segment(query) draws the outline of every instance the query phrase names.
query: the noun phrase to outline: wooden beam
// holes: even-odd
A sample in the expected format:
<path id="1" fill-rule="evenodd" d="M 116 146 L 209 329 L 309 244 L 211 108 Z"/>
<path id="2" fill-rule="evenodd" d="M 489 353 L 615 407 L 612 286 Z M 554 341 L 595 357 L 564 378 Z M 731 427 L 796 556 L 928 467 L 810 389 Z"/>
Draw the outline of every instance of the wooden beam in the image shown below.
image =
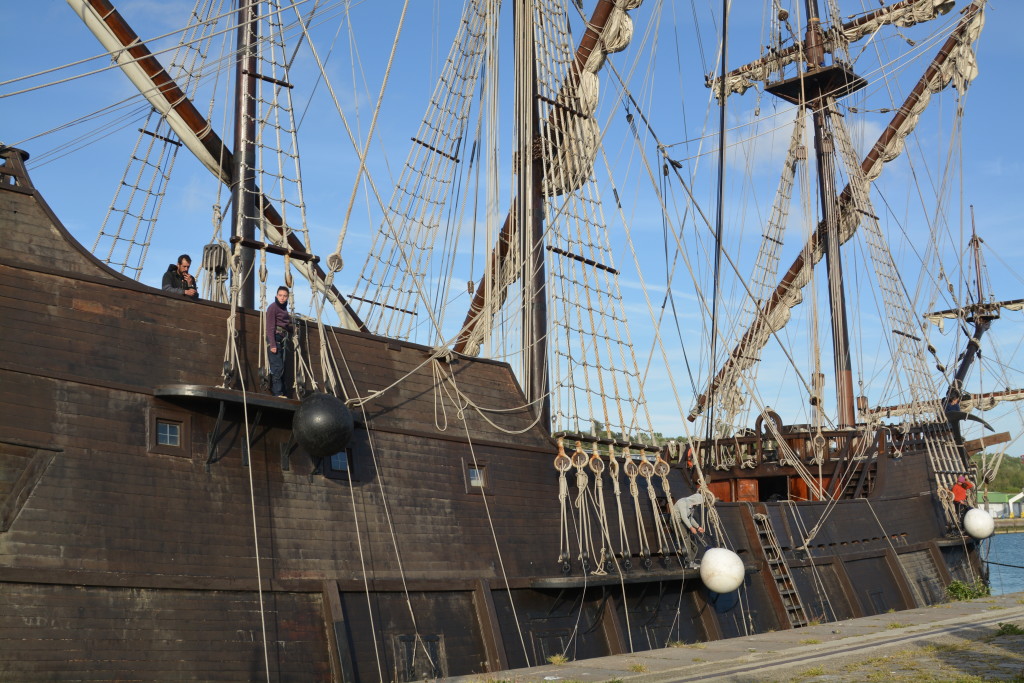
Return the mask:
<path id="1" fill-rule="evenodd" d="M 337 583 L 332 580 L 324 580 L 322 593 L 323 597 L 324 616 L 328 632 L 328 645 L 332 669 L 333 679 L 342 683 L 349 683 L 355 681 L 354 669 L 351 650 L 349 646 L 346 624 Z"/>
<path id="2" fill-rule="evenodd" d="M 486 656 L 486 670 L 490 672 L 507 670 L 509 665 L 506 655 L 498 617 L 492 596 L 490 583 L 484 579 L 479 579 L 473 592 L 473 602 Z"/>
<path id="3" fill-rule="evenodd" d="M 968 453 L 972 454 L 980 452 L 987 447 L 1003 443 L 1008 443 L 1011 439 L 1009 432 L 1002 432 L 992 435 L 984 436 L 980 438 L 967 441 L 963 444 Z"/>
<path id="4" fill-rule="evenodd" d="M 600 619 L 600 626 L 605 637 L 609 655 L 619 655 L 627 652 L 627 646 L 622 627 L 618 615 L 618 602 L 615 591 L 605 588 L 604 593 L 603 608 Z M 683 590 L 684 582 L 680 582 L 680 590 Z"/>
<path id="5" fill-rule="evenodd" d="M 891 547 L 886 549 L 885 554 L 886 563 L 894 579 L 895 584 L 900 593 L 903 600 L 905 609 L 927 606 L 927 604 L 919 605 L 914 597 L 913 590 L 909 583 L 909 574 L 895 550 Z"/>
<path id="6" fill-rule="evenodd" d="M 835 556 L 831 564 L 841 590 L 849 605 L 851 617 L 858 618 L 865 616 L 864 611 L 857 596 L 851 580 L 845 568 L 844 559 L 851 559 L 848 557 L 841 557 Z"/>

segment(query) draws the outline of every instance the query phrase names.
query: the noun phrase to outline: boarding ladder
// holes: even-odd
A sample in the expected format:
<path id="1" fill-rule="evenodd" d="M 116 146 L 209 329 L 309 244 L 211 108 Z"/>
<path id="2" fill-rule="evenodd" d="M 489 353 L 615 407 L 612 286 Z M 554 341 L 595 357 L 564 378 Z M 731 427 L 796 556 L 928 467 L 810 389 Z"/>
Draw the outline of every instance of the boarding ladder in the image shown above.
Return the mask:
<path id="1" fill-rule="evenodd" d="M 808 625 L 806 612 L 782 552 L 767 515 L 762 513 L 757 513 L 752 516 L 761 547 L 783 603 L 790 623 L 794 629 Z"/>

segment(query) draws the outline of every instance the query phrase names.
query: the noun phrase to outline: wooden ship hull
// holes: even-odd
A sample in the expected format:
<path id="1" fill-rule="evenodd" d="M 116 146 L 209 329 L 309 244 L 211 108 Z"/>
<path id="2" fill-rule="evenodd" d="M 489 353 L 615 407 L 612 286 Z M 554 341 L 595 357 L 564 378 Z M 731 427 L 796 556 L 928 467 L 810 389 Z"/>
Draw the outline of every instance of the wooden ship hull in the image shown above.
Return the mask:
<path id="1" fill-rule="evenodd" d="M 0 372 L 0 670 L 5 680 L 409 680 L 494 671 L 540 663 L 556 653 L 579 659 L 861 616 L 944 601 L 944 585 L 980 571 L 974 541 L 948 538 L 925 453 L 879 440 L 838 502 L 809 502 L 798 478 L 760 445 L 750 446 L 756 467 L 711 474 L 722 524 L 746 568 L 745 589 L 725 595 L 710 593 L 674 552 L 658 555 L 647 493 L 622 501 L 630 520 L 637 499 L 654 557 L 639 557 L 636 524 L 630 525 L 631 569 L 599 575 L 584 572 L 575 550 L 567 566 L 559 564 L 559 478 L 552 464 L 556 446 L 528 413 L 496 413 L 492 425 L 469 410 L 460 415 L 443 392 L 455 382 L 466 400 L 511 410 L 525 400 L 508 364 L 458 357 L 432 358 L 434 349 L 327 327 L 325 343 L 345 362 L 343 376 L 353 394 L 364 395 L 403 381 L 356 412 L 347 473 L 334 458 L 317 464 L 293 443 L 291 425 L 298 402 L 263 395 L 250 377 L 247 391 L 219 389 L 229 306 L 183 299 L 129 280 L 109 269 L 74 241 L 32 185 L 18 150 L 6 149 L 0 169 L 0 309 L 4 323 Z M 262 337 L 257 313 L 246 311 L 237 326 L 244 354 L 255 360 Z M 691 491 L 685 460 L 669 474 L 674 498 Z M 159 425 L 178 425 L 180 445 L 158 444 Z M 470 485 L 469 467 L 485 471 L 484 490 Z M 314 349 L 320 334 L 311 324 L 305 342 Z M 823 518 L 825 522 L 806 547 L 802 539 Z"/>

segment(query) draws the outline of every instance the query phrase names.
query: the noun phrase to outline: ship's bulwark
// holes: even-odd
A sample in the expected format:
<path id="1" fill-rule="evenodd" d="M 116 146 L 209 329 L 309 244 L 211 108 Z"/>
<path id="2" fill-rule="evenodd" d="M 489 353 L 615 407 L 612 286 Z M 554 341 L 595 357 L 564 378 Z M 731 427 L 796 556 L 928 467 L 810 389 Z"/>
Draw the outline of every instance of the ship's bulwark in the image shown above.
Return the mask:
<path id="1" fill-rule="evenodd" d="M 223 305 L 191 302 L 130 281 L 105 267 L 76 244 L 32 187 L 17 155 L 8 149 L 0 175 L 0 320 L 0 605 L 0 673 L 7 680 L 265 680 L 321 680 L 406 680 L 522 667 L 561 653 L 580 658 L 789 627 L 785 600 L 757 537 L 754 514 L 767 514 L 810 618 L 828 620 L 938 602 L 950 578 L 967 578 L 968 550 L 959 542 L 938 541 L 944 530 L 930 492 L 924 456 L 878 460 L 871 498 L 838 503 L 807 552 L 793 550 L 826 509 L 825 504 L 727 503 L 718 506 L 727 534 L 749 569 L 742 597 L 710 594 L 673 558 L 655 558 L 649 570 L 635 557 L 626 583 L 584 577 L 576 561 L 568 578 L 560 572 L 558 484 L 551 442 L 525 412 L 489 412 L 498 429 L 471 410 L 459 413 L 434 378 L 447 374 L 471 402 L 498 411 L 515 409 L 524 399 L 507 365 L 486 361 L 428 362 L 431 349 L 338 330 L 326 333 L 351 395 L 365 395 L 413 374 L 359 412 L 350 452 L 352 479 L 327 467 L 326 476 L 289 440 L 293 403 L 262 396 L 243 413 L 239 401 L 205 389 L 220 384 L 228 309 Z M 258 315 L 248 313 L 241 325 L 244 351 L 254 363 L 261 338 Z M 157 445 L 158 424 L 178 426 L 181 446 Z M 486 479 L 485 496 L 468 483 L 474 456 Z M 687 493 L 680 470 L 670 473 L 675 496 Z M 306 344 L 316 351 L 320 332 L 310 326 Z M 252 448 L 243 450 L 246 419 Z M 641 512 L 653 520 L 642 490 Z"/>

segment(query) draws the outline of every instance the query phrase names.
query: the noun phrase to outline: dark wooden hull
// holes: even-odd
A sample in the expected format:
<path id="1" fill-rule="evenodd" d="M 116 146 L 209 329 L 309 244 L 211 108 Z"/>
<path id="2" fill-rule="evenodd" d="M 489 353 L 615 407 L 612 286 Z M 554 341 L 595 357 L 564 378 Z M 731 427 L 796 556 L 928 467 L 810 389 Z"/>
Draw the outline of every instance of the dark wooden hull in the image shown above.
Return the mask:
<path id="1" fill-rule="evenodd" d="M 352 481 L 342 473 L 322 472 L 291 440 L 291 421 L 297 403 L 260 395 L 253 376 L 245 377 L 248 393 L 220 390 L 228 307 L 188 301 L 126 279 L 99 263 L 71 238 L 32 186 L 15 151 L 7 151 L 0 173 L 0 316 L 0 619 L 0 677 L 9 680 L 264 680 L 348 680 L 412 680 L 525 666 L 562 652 L 575 659 L 792 626 L 753 525 L 753 514 L 767 513 L 809 612 L 818 619 L 839 619 L 940 601 L 950 578 L 966 578 L 974 546 L 944 539 L 944 520 L 929 488 L 926 458 L 918 453 L 879 463 L 879 483 L 868 498 L 838 502 L 809 551 L 798 550 L 801 525 L 814 526 L 826 504 L 721 503 L 722 524 L 748 568 L 744 596 L 710 594 L 675 555 L 653 558 L 648 568 L 636 555 L 625 578 L 585 576 L 575 558 L 567 575 L 559 563 L 559 491 L 551 439 L 521 412 L 480 414 L 456 409 L 449 395 L 454 385 L 474 404 L 504 411 L 524 402 L 508 365 L 482 360 L 430 360 L 432 349 L 332 328 L 324 332 L 351 397 L 399 384 L 356 411 L 357 427 L 350 448 Z M 248 312 L 239 323 L 243 355 L 255 361 L 261 337 L 258 316 Z M 178 449 L 156 445 L 158 420 L 179 423 L 183 440 Z M 484 495 L 467 484 L 467 468 L 474 462 L 487 472 Z M 673 495 L 685 495 L 684 475 L 671 472 Z M 320 332 L 309 328 L 307 346 L 316 349 Z M 643 489 L 640 513 L 654 520 Z M 630 548 L 641 547 L 633 527 Z"/>

